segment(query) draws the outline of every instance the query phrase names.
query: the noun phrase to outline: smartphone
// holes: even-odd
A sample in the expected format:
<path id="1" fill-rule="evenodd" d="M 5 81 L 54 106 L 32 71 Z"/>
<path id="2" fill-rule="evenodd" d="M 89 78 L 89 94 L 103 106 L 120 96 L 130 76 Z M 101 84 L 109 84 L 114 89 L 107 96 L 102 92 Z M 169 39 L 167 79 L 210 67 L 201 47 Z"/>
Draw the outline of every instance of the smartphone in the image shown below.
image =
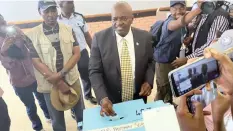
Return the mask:
<path id="1" fill-rule="evenodd" d="M 15 37 L 17 34 L 17 32 L 15 28 L 13 27 L 15 26 L 8 26 L 6 27 L 7 37 Z"/>
<path id="2" fill-rule="evenodd" d="M 198 95 L 193 95 L 187 98 L 187 104 L 189 111 L 189 112 L 194 114 L 195 112 L 195 107 L 193 103 L 195 102 L 199 102 L 202 103 L 203 108 L 204 108 L 208 105 L 217 97 L 218 93 L 217 94 L 218 88 L 217 90 L 217 86 L 213 81 L 210 83 L 210 87 L 211 87 L 208 91 L 205 85 L 200 88 L 200 89 L 202 92 L 202 94 Z"/>
<path id="3" fill-rule="evenodd" d="M 212 58 L 206 59 L 203 57 L 202 57 L 192 63 L 185 65 L 181 67 L 170 72 L 169 73 L 169 79 L 171 87 L 172 92 L 174 96 L 178 97 L 183 95 L 192 90 L 219 77 L 220 75 L 218 63 L 215 59 Z"/>

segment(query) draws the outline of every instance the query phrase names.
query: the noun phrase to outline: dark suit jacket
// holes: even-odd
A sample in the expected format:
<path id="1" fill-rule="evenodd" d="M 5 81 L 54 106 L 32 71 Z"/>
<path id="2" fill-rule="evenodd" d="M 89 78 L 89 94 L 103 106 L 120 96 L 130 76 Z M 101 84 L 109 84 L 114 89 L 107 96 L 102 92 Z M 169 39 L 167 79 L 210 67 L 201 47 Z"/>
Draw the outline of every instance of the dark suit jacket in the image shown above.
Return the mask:
<path id="1" fill-rule="evenodd" d="M 121 93 L 122 89 L 121 84 L 121 76 L 120 63 L 118 51 L 116 38 L 115 33 L 112 27 L 108 28 L 95 34 L 92 43 L 91 54 L 89 64 L 89 75 L 91 82 L 91 84 L 94 89 L 98 102 L 100 102 L 103 98 L 108 97 L 113 103 L 117 103 L 122 102 L 121 97 Z M 152 43 L 152 35 L 145 31 L 134 28 L 132 28 L 133 38 L 134 38 L 135 58 L 135 90 L 134 99 L 140 99 L 139 93 L 142 85 L 144 82 L 148 82 L 153 88 L 154 72 L 153 54 Z"/>

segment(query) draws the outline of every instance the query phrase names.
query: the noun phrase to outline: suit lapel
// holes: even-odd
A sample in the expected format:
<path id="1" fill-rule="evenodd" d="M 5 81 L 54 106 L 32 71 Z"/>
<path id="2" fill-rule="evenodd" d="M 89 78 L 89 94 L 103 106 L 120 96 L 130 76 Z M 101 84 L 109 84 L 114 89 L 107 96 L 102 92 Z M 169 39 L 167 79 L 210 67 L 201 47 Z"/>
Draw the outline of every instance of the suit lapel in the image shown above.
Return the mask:
<path id="1" fill-rule="evenodd" d="M 120 71 L 121 73 L 120 68 L 120 63 L 118 49 L 117 43 L 116 36 L 114 29 L 112 27 L 112 36 L 111 34 L 112 38 L 112 43 L 111 41 L 112 44 L 110 48 L 112 48 L 112 55 L 113 59 L 115 62 L 116 68 L 119 76 L 121 76 L 121 75 Z"/>
<path id="2" fill-rule="evenodd" d="M 137 73 L 137 65 L 138 67 L 139 63 L 137 63 L 141 61 L 137 59 L 141 58 L 140 57 L 140 51 L 141 53 L 140 49 L 141 49 L 140 45 L 141 47 L 140 42 L 140 38 L 139 40 L 140 36 L 138 35 L 141 35 L 137 33 L 135 29 L 135 28 L 132 27 L 131 29 L 132 31 L 134 43 L 135 57 L 135 76 L 138 76 L 136 75 Z"/>

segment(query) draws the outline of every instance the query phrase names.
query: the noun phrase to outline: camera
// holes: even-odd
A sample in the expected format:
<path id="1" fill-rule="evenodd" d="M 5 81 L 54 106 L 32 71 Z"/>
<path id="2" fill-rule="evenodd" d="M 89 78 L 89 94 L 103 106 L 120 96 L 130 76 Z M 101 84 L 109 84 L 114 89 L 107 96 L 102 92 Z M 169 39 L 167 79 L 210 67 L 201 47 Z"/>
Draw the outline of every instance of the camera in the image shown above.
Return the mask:
<path id="1" fill-rule="evenodd" d="M 225 5 L 227 9 L 228 7 L 229 2 L 222 0 L 218 0 L 220 1 L 215 1 L 211 2 L 209 1 L 203 2 L 201 7 L 203 14 L 211 14 L 212 13 L 217 9 Z"/>
<path id="2" fill-rule="evenodd" d="M 13 27 L 15 26 L 7 26 L 6 28 L 6 32 L 8 37 L 15 37 L 17 34 L 17 30 Z"/>
<path id="3" fill-rule="evenodd" d="M 214 13 L 214 11 L 216 7 L 215 3 L 213 2 L 203 2 L 202 6 L 201 7 L 203 14 L 211 14 L 213 11 Z"/>

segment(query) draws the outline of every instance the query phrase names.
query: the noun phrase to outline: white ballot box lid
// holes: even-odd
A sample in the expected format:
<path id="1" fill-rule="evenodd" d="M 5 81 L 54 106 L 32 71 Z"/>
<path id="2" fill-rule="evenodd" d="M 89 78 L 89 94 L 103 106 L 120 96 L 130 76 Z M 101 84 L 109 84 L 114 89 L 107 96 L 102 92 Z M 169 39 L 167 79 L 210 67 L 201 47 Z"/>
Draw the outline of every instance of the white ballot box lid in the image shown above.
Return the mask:
<path id="1" fill-rule="evenodd" d="M 144 111 L 142 114 L 143 114 L 143 118 L 144 126 L 146 131 L 180 131 L 180 129 L 179 124 L 177 119 L 175 110 L 173 106 L 172 105 L 168 105 L 170 106 L 167 106 L 156 108 L 149 110 Z"/>

